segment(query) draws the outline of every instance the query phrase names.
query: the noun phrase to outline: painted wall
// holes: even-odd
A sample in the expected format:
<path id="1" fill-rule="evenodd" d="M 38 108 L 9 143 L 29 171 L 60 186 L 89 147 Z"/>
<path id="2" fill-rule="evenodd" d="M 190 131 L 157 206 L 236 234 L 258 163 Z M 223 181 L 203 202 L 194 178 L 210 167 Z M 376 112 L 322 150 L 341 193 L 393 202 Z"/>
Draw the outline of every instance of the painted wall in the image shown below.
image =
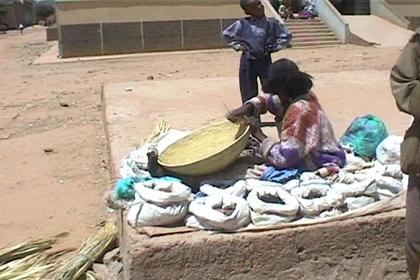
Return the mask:
<path id="1" fill-rule="evenodd" d="M 60 25 L 73 24 L 99 23 L 104 22 L 110 23 L 123 22 L 184 20 L 201 20 L 206 19 L 237 18 L 243 16 L 243 12 L 240 7 L 237 0 L 152 0 L 121 0 L 115 1 L 107 0 L 97 1 L 93 0 L 89 1 L 63 1 L 57 1 L 57 18 Z"/>
<path id="2" fill-rule="evenodd" d="M 349 42 L 350 37 L 350 33 L 348 24 L 347 24 L 342 16 L 333 5 L 329 0 L 315 0 L 316 6 L 319 17 L 324 21 L 335 34 L 341 43 L 345 44 Z"/>
<path id="3" fill-rule="evenodd" d="M 414 30 L 420 27 L 420 0 L 371 0 L 371 4 L 376 5 L 375 9 L 373 13 L 382 17 L 402 27 Z"/>
<path id="4" fill-rule="evenodd" d="M 389 3 L 384 0 L 370 0 L 371 10 L 371 14 L 377 16 L 381 17 L 388 20 L 393 23 L 403 28 L 408 28 L 409 26 L 409 22 L 404 16 L 399 13 L 394 9 L 392 7 Z"/>

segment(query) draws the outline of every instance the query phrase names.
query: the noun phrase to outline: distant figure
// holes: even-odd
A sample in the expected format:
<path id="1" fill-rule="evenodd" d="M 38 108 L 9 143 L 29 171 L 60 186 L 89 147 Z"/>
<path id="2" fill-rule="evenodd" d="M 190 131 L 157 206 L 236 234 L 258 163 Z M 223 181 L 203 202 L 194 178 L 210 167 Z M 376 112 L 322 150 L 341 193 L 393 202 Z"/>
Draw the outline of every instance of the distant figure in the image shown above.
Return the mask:
<path id="1" fill-rule="evenodd" d="M 223 31 L 224 37 L 230 47 L 237 51 L 242 51 L 239 73 L 240 90 L 243 103 L 252 98 L 258 95 L 258 78 L 263 82 L 268 76 L 268 69 L 272 62 L 271 57 L 271 53 L 276 52 L 288 46 L 291 40 L 292 35 L 278 20 L 265 17 L 264 7 L 260 0 L 240 0 L 240 6 L 249 17 L 243 18 L 235 22 Z"/>
<path id="2" fill-rule="evenodd" d="M 299 18 L 304 19 L 308 19 L 313 18 L 316 16 L 315 11 L 315 5 L 313 1 L 314 0 L 307 0 L 305 5 L 303 9 L 299 12 Z"/>
<path id="3" fill-rule="evenodd" d="M 295 18 L 292 10 L 290 6 L 288 8 L 285 4 L 281 4 L 279 8 L 279 13 L 280 17 L 284 20 L 290 19 L 294 19 Z"/>
<path id="4" fill-rule="evenodd" d="M 20 24 L 19 25 L 20 34 L 23 34 L 24 26 L 22 23 Z"/>

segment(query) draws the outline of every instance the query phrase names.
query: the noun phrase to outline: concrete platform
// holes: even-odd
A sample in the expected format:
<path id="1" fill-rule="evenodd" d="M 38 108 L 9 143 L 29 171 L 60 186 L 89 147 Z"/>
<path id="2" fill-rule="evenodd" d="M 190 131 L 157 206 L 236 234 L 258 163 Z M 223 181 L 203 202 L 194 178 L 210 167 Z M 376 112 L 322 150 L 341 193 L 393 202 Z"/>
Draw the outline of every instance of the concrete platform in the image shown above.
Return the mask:
<path id="1" fill-rule="evenodd" d="M 237 79 L 233 78 L 198 79 L 192 79 L 136 82 L 109 84 L 104 86 L 103 91 L 106 119 L 111 150 L 111 156 L 114 167 L 118 168 L 120 160 L 124 155 L 142 142 L 153 130 L 159 119 L 166 119 L 175 129 L 193 129 L 224 118 L 227 111 L 240 105 L 239 85 Z M 332 73 L 315 73 L 315 91 L 334 126 L 337 138 L 341 136 L 354 118 L 358 116 L 370 113 L 378 116 L 384 120 L 391 133 L 402 135 L 411 120 L 397 110 L 389 88 L 389 71 L 380 71 L 369 70 Z M 275 137 L 275 131 L 268 131 Z M 269 114 L 266 119 L 270 119 Z"/>
<path id="2" fill-rule="evenodd" d="M 350 30 L 351 33 L 368 42 L 376 45 L 380 47 L 401 47 L 405 46 L 413 34 L 412 31 L 402 28 L 386 20 L 376 16 L 370 15 L 365 16 L 344 16 L 345 21 L 349 24 Z"/>
<path id="3" fill-rule="evenodd" d="M 128 226 L 122 220 L 121 237 L 126 279 L 317 279 L 406 279 L 403 244 L 404 236 L 404 209 L 376 215 L 321 225 L 257 233 L 245 233 L 225 235 L 196 232 L 149 238 Z M 139 144 L 153 129 L 158 119 L 165 119 L 176 129 L 192 129 L 223 118 L 228 108 L 232 109 L 240 104 L 237 79 L 229 78 L 150 81 L 136 83 L 107 84 L 103 89 L 103 99 L 105 106 L 105 115 L 113 168 L 113 177 L 118 177 L 118 166 L 122 156 Z M 392 133 L 402 134 L 410 120 L 397 111 L 388 86 L 388 71 L 356 71 L 355 72 L 321 73 L 315 75 L 316 91 L 335 128 L 337 135 L 341 135 L 354 118 L 363 114 L 372 113 L 384 119 Z M 275 136 L 275 131 L 270 131 L 271 135 Z"/>

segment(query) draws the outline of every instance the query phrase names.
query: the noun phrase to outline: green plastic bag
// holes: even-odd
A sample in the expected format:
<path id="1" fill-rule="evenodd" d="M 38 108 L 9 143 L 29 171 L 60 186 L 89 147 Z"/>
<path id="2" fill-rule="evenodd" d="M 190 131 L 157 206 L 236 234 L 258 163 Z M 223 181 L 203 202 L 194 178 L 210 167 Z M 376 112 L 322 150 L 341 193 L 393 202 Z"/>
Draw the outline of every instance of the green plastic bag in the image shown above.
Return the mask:
<path id="1" fill-rule="evenodd" d="M 364 115 L 366 116 L 359 117 L 355 119 L 340 140 L 340 144 L 344 146 L 352 149 L 355 154 L 365 159 L 370 160 L 375 159 L 376 155 L 376 149 L 379 144 L 388 136 L 388 132 L 385 125 L 383 121 L 377 117 L 372 115 Z"/>

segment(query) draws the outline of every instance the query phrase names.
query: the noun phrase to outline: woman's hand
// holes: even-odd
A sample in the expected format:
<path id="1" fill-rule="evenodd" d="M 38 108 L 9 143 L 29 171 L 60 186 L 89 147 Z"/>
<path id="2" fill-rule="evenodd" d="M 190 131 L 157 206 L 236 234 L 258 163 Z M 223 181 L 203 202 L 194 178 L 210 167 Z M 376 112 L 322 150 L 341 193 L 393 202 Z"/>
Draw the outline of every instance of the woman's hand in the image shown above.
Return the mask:
<path id="1" fill-rule="evenodd" d="M 253 110 L 253 105 L 251 104 L 246 104 L 236 109 L 231 111 L 226 114 L 226 118 L 230 121 L 236 123 L 240 121 L 246 119 L 244 118 L 252 116 Z"/>
<path id="2" fill-rule="evenodd" d="M 255 165 L 254 168 L 249 168 L 246 173 L 246 179 L 260 179 L 264 172 L 267 167 L 268 166 L 262 165 Z"/>
<path id="3" fill-rule="evenodd" d="M 261 124 L 259 119 L 255 118 L 247 118 L 247 122 L 250 126 L 252 136 L 261 142 L 265 139 L 268 137 L 263 133 L 263 132 L 261 128 Z"/>
<path id="4" fill-rule="evenodd" d="M 148 170 L 152 177 L 160 177 L 164 176 L 165 172 L 163 168 L 158 162 L 158 152 L 156 148 L 155 147 L 151 149 L 150 149 L 147 154 L 148 160 L 147 170 Z"/>

